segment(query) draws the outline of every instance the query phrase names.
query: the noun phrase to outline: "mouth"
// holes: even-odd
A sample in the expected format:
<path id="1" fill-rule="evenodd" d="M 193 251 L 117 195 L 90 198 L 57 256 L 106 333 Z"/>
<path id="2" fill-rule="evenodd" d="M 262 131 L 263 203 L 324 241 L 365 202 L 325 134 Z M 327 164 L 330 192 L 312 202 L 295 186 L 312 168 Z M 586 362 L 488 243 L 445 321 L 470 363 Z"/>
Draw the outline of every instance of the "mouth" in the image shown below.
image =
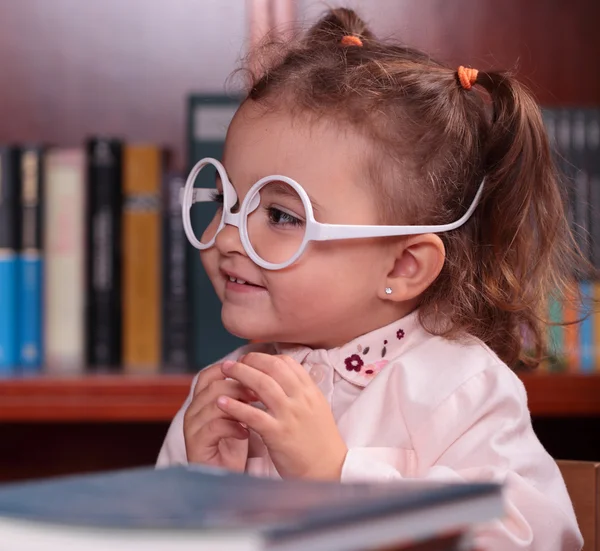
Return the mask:
<path id="1" fill-rule="evenodd" d="M 231 276 L 226 276 L 226 279 L 228 283 L 258 288 L 264 289 L 264 287 L 251 283 L 240 278 L 238 278 Z"/>
<path id="2" fill-rule="evenodd" d="M 251 282 L 236 275 L 227 272 L 223 272 L 226 284 L 226 290 L 234 292 L 244 292 L 248 293 L 260 291 L 264 291 L 267 289 L 265 287 Z"/>

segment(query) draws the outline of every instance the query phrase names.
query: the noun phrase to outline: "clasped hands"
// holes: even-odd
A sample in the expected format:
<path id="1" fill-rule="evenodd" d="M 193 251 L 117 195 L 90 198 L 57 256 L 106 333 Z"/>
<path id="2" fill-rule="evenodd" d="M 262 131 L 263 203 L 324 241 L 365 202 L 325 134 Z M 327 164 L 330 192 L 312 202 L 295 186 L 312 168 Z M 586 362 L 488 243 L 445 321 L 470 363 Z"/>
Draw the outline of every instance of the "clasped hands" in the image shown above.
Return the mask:
<path id="1" fill-rule="evenodd" d="M 281 478 L 304 478 L 330 480 L 339 480 L 347 448 L 338 430 L 327 400 L 302 366 L 288 356 L 277 356 L 252 352 L 236 361 L 226 361 L 203 370 L 198 376 L 192 401 L 184 416 L 184 436 L 188 462 L 214 465 L 241 472 L 245 470 L 248 453 L 249 428 L 261 437 Z M 265 409 L 254 406 L 252 402 L 261 402 Z"/>

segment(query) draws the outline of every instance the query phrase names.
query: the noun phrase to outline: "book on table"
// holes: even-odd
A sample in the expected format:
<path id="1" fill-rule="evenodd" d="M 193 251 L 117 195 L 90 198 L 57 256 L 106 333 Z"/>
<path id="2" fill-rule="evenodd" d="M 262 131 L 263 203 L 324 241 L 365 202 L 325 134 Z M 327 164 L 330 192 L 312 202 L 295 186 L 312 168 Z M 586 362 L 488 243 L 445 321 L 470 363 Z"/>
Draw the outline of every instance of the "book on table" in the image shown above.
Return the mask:
<path id="1" fill-rule="evenodd" d="M 148 467 L 0 485 L 0 529 L 2 549 L 18 551 L 42 548 L 49 551 L 62 549 L 111 550 L 169 550 L 208 549 L 218 551 L 227 549 L 292 551 L 296 550 L 327 551 L 374 548 L 392 545 L 419 548 L 427 541 L 444 538 L 458 542 L 456 535 L 468 532 L 472 525 L 501 517 L 503 509 L 500 486 L 492 483 L 445 483 L 410 480 L 382 483 L 340 483 L 265 479 L 197 466 L 156 469 Z"/>

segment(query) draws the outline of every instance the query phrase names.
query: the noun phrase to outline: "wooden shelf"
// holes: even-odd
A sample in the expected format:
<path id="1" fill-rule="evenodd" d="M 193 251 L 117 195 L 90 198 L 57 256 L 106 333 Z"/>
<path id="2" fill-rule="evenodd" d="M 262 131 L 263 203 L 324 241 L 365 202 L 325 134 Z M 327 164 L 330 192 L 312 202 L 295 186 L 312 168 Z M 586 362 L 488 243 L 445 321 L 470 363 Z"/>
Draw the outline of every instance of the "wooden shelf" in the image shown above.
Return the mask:
<path id="1" fill-rule="evenodd" d="M 124 375 L 92 375 L 88 376 L 66 377 L 43 376 L 26 379 L 7 379 L 0 381 L 0 422 L 96 422 L 167 421 L 171 419 L 182 405 L 189 391 L 192 379 L 191 375 L 128 376 Z"/>
<path id="2" fill-rule="evenodd" d="M 131 376 L 119 375 L 78 376 L 76 377 L 57 377 L 43 376 L 27 379 L 6 379 L 0 381 L 0 422 L 168 422 L 180 408 L 188 393 L 192 379 L 192 375 Z M 581 375 L 575 374 L 553 375 L 520 375 L 528 392 L 530 410 L 534 416 L 600 416 L 600 375 Z"/>

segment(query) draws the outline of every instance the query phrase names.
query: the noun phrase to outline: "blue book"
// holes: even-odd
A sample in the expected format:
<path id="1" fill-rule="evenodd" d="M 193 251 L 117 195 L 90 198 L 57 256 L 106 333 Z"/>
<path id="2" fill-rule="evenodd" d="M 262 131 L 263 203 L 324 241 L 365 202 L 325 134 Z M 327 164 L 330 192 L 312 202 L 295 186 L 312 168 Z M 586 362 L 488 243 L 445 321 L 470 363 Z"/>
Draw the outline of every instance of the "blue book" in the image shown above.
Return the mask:
<path id="1" fill-rule="evenodd" d="M 23 148 L 20 161 L 21 181 L 21 249 L 18 267 L 19 291 L 18 295 L 19 321 L 18 326 L 19 348 L 19 364 L 24 374 L 35 374 L 41 371 L 43 361 L 42 334 L 43 319 L 42 315 L 43 299 L 42 295 L 43 285 L 42 277 L 43 271 L 41 214 L 42 210 L 42 147 L 31 146 Z"/>
<path id="2" fill-rule="evenodd" d="M 594 308 L 593 299 L 594 295 L 593 284 L 587 281 L 580 283 L 582 302 L 580 316 L 582 320 L 579 332 L 581 354 L 580 355 L 580 363 L 581 371 L 585 373 L 593 373 L 595 369 L 595 346 L 596 348 L 594 329 Z"/>
<path id="3" fill-rule="evenodd" d="M 18 310 L 17 306 L 18 262 L 17 252 L 0 249 L 0 377 L 14 374 L 18 361 L 18 338 L 16 321 Z"/>
<path id="4" fill-rule="evenodd" d="M 19 166 L 20 152 L 17 147 L 0 147 L 0 377 L 14 374 L 19 361 L 18 330 L 18 253 L 20 246 L 20 210 L 19 206 L 20 188 L 20 179 Z"/>
<path id="5" fill-rule="evenodd" d="M 128 550 L 164 550 L 173 551 L 199 549 L 221 550 L 326 551 L 375 548 L 385 545 L 412 544 L 466 531 L 475 523 L 485 522 L 501 517 L 503 513 L 501 486 L 490 483 L 447 483 L 407 480 L 390 483 L 366 483 L 346 484 L 292 480 L 283 481 L 229 473 L 221 470 L 190 466 L 162 469 L 144 468 L 5 485 L 0 487 L 0 530 L 2 544 L 13 551 L 37 548 L 33 544 L 43 542 L 43 549 Z"/>

